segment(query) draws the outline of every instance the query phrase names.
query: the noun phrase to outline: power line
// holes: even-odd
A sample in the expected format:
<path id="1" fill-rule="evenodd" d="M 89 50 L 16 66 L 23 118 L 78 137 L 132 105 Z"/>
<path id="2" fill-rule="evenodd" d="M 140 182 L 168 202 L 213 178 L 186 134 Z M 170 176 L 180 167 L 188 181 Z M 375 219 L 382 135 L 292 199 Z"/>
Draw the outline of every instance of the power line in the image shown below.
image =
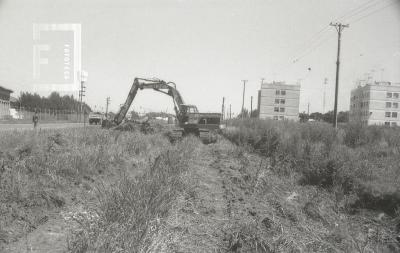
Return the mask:
<path id="1" fill-rule="evenodd" d="M 397 3 L 396 0 L 395 2 L 391 2 L 391 3 L 384 6 L 378 9 L 376 9 L 372 12 L 369 13 L 354 20 L 349 22 L 350 23 L 354 24 L 362 20 L 363 19 L 368 17 L 384 9 Z"/>
<path id="2" fill-rule="evenodd" d="M 298 62 L 302 59 L 307 56 L 325 43 L 329 38 L 326 38 L 318 43 L 319 40 L 324 37 L 330 25 L 328 24 L 314 34 L 308 39 L 300 45 L 308 45 L 305 50 L 298 50 L 299 54 L 293 54 L 296 56 L 289 59 L 295 59 L 290 61 L 290 62 L 279 69 L 275 72 L 280 72 L 286 69 L 292 65 Z M 345 17 L 348 19 L 360 14 L 377 5 L 383 2 L 378 0 L 371 0 L 345 13 L 338 18 L 333 20 L 336 21 Z M 376 10 L 377 11 L 386 8 L 395 3 L 390 3 L 392 4 L 387 5 L 380 9 Z M 366 17 L 376 12 L 368 14 L 364 17 L 361 17 L 360 20 Z"/>
<path id="3" fill-rule="evenodd" d="M 362 11 L 363 9 L 368 8 L 378 3 L 380 3 L 380 0 L 371 0 L 367 2 L 356 7 L 349 11 L 345 13 L 339 17 L 335 19 L 334 18 L 334 22 L 336 22 L 344 18 L 347 18 L 354 15 L 358 12 Z M 371 4 L 373 5 L 368 5 Z M 375 2 L 376 1 L 378 2 Z M 373 3 L 374 2 L 376 3 Z"/>
<path id="4" fill-rule="evenodd" d="M 324 43 L 330 39 L 331 39 L 332 36 L 329 36 L 327 37 L 319 43 L 313 47 L 308 49 L 308 51 L 305 51 L 305 53 L 296 58 L 293 62 L 294 63 L 298 62 L 299 61 L 310 54 L 310 53 L 314 52 L 317 48 L 321 47 Z"/>

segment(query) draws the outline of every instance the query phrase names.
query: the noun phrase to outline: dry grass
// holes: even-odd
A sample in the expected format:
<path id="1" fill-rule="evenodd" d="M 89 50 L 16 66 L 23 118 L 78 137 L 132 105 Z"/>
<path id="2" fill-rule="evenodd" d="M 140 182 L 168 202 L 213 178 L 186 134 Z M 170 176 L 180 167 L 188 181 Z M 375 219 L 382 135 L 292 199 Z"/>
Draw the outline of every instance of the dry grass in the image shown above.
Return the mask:
<path id="1" fill-rule="evenodd" d="M 255 202 L 261 203 L 257 212 L 263 214 L 257 220 L 242 218 L 232 236 L 241 240 L 254 237 L 252 244 L 269 245 L 267 252 L 300 252 L 299 250 L 307 252 L 397 252 L 400 248 L 396 238 L 400 234 L 399 211 L 400 196 L 399 159 L 399 129 L 381 128 L 376 127 L 366 128 L 350 125 L 336 132 L 330 126 L 323 124 L 297 124 L 288 122 L 252 121 L 250 122 L 233 122 L 236 127 L 228 129 L 225 136 L 246 150 L 262 154 L 269 162 L 268 168 L 262 168 L 262 177 L 257 169 L 244 173 L 243 177 L 251 176 L 258 179 L 254 194 Z M 253 231 L 248 229 L 251 221 Z M 256 168 L 256 164 L 247 168 Z M 270 231 L 267 236 L 264 231 Z M 239 152 L 236 156 L 241 157 Z"/>
<path id="2" fill-rule="evenodd" d="M 0 132 L 0 249 L 6 244 L 14 241 L 31 231 L 48 219 L 51 213 L 70 206 L 94 201 L 95 182 L 102 181 L 107 185 L 124 175 L 131 176 L 139 174 L 161 154 L 171 146 L 168 141 L 159 134 L 146 136 L 139 133 L 131 133 L 108 131 L 97 129 L 70 129 L 66 130 L 49 130 L 36 133 L 32 131 Z"/>
<path id="3" fill-rule="evenodd" d="M 98 201 L 91 207 L 87 206 L 91 215 L 80 222 L 80 228 L 73 233 L 69 243 L 71 252 L 147 252 L 148 248 L 152 243 L 154 235 L 165 222 L 164 220 L 168 215 L 173 203 L 179 195 L 183 194 L 189 186 L 183 182 L 193 150 L 198 144 L 198 140 L 194 138 L 186 138 L 181 142 L 166 148 L 152 160 L 140 174 L 135 176 L 124 175 L 113 184 L 108 186 L 98 185 Z"/>

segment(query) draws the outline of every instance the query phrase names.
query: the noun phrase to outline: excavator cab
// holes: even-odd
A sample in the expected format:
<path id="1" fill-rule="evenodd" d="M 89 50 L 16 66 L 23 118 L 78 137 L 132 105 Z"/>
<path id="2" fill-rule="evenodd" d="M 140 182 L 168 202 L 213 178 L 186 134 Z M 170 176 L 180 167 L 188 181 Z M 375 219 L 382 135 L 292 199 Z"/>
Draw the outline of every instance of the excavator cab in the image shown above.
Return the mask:
<path id="1" fill-rule="evenodd" d="M 184 114 L 198 113 L 198 110 L 196 106 L 194 105 L 188 105 L 184 104 L 186 105 L 181 105 L 182 107 L 183 112 L 184 110 Z"/>

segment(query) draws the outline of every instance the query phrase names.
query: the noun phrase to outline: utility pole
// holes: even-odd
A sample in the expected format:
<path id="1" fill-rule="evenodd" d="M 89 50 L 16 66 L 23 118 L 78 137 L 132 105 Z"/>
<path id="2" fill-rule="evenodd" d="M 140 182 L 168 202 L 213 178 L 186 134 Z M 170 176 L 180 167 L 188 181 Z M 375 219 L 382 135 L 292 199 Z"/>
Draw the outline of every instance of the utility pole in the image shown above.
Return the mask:
<path id="1" fill-rule="evenodd" d="M 250 114 L 250 119 L 252 116 L 252 111 L 254 110 L 252 110 L 253 96 L 251 96 L 251 104 L 250 109 L 251 107 Z"/>
<path id="2" fill-rule="evenodd" d="M 231 108 L 231 104 L 228 106 L 230 107 L 229 112 L 229 119 L 233 118 L 232 117 Z"/>
<path id="3" fill-rule="evenodd" d="M 242 80 L 243 84 L 243 93 L 242 104 L 241 117 L 243 120 L 244 116 L 244 107 L 245 91 L 245 87 L 247 80 Z"/>
<path id="4" fill-rule="evenodd" d="M 88 73 L 85 71 L 81 70 L 79 74 L 80 76 L 80 82 L 81 84 L 79 92 L 80 104 L 80 110 L 79 121 L 80 121 L 82 116 L 83 110 L 83 98 L 85 95 L 85 90 L 86 86 L 84 86 L 84 84 L 87 80 Z M 83 117 L 84 125 L 85 123 L 85 118 Z"/>
<path id="5" fill-rule="evenodd" d="M 308 111 L 307 112 L 309 118 L 310 115 L 310 110 L 309 112 L 310 106 L 310 102 L 308 102 Z"/>
<path id="6" fill-rule="evenodd" d="M 108 113 L 108 109 L 110 102 L 110 97 L 107 97 L 106 100 L 106 109 L 105 116 L 107 120 Z"/>
<path id="7" fill-rule="evenodd" d="M 337 128 L 337 116 L 338 96 L 339 76 L 340 58 L 341 38 L 341 36 L 343 29 L 349 27 L 349 25 L 348 24 L 344 25 L 340 23 L 330 23 L 330 25 L 335 27 L 338 33 L 338 44 L 337 53 L 336 70 L 336 74 L 335 91 L 335 95 L 334 112 L 333 127 L 336 128 Z"/>
<path id="8" fill-rule="evenodd" d="M 324 80 L 324 85 L 323 100 L 323 113 L 325 114 L 326 98 L 326 87 L 328 79 L 326 77 Z"/>
<path id="9" fill-rule="evenodd" d="M 224 120 L 225 106 L 225 97 L 223 97 L 222 104 L 222 120 Z"/>
<path id="10" fill-rule="evenodd" d="M 85 94 L 85 90 L 86 86 L 84 86 L 84 81 L 81 81 L 81 86 L 79 91 L 80 105 L 80 119 L 81 121 L 83 110 L 83 97 L 85 96 L 84 92 Z M 83 117 L 83 121 L 85 120 Z"/>

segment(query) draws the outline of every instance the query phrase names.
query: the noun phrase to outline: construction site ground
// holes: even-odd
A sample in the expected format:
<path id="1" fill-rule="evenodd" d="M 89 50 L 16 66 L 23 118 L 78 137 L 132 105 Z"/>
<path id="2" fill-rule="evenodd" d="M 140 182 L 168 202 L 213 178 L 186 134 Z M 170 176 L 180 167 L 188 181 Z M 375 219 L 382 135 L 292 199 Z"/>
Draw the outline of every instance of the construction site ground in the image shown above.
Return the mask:
<path id="1" fill-rule="evenodd" d="M 199 144 L 187 175 L 192 190 L 179 196 L 162 228 L 155 235 L 147 252 L 342 252 L 336 241 L 343 240 L 343 246 L 347 239 L 340 235 L 342 224 L 351 224 L 356 218 L 338 216 L 332 213 L 329 201 L 323 200 L 325 194 L 320 192 L 319 200 L 316 200 L 316 189 L 295 185 L 290 178 L 282 179 L 273 174 L 268 168 L 268 161 L 264 158 L 238 147 L 221 137 L 217 143 L 208 145 Z M 68 252 L 68 231 L 74 227 L 68 214 L 80 208 L 79 203 L 74 203 L 59 210 L 34 229 L 26 236 L 6 246 L 2 252 L 33 252 Z M 304 208 L 304 203 L 311 203 L 310 210 Z M 358 243 L 358 239 L 354 236 L 354 244 Z M 312 208 L 317 210 L 313 217 Z"/>

